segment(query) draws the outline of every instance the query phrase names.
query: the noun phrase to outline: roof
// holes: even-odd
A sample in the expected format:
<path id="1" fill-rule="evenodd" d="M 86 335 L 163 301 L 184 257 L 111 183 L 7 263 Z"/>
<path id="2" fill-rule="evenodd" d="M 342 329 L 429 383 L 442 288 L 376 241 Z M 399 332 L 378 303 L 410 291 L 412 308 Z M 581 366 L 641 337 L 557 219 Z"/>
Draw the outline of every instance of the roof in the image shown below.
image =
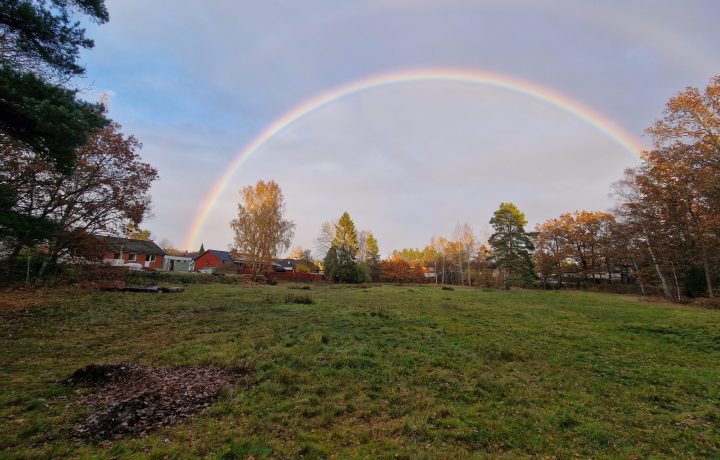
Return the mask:
<path id="1" fill-rule="evenodd" d="M 141 240 L 110 236 L 96 235 L 96 238 L 105 244 L 108 250 L 113 252 L 134 253 L 161 255 L 166 255 L 165 251 L 158 246 L 151 240 Z"/>
<path id="2" fill-rule="evenodd" d="M 231 252 L 218 250 L 210 249 L 208 250 L 207 250 L 202 254 L 197 257 L 196 256 L 196 260 L 204 255 L 204 254 L 209 253 L 213 254 L 213 255 L 219 259 L 222 263 L 233 262 L 234 260 L 230 253 Z"/>
<path id="3" fill-rule="evenodd" d="M 298 261 L 295 259 L 277 259 L 275 262 L 276 264 L 281 266 L 285 268 L 295 268 L 296 264 Z"/>

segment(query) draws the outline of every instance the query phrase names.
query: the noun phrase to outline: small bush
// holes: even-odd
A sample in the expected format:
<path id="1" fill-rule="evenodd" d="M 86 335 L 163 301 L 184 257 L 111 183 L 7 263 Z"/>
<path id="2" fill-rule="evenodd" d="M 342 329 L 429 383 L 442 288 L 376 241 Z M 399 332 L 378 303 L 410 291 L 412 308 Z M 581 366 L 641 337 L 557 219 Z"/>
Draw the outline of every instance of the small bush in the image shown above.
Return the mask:
<path id="1" fill-rule="evenodd" d="M 442 290 L 450 291 L 454 291 L 454 288 L 449 286 L 442 286 Z"/>
<path id="2" fill-rule="evenodd" d="M 287 294 L 285 298 L 285 304 L 314 304 L 314 300 L 310 295 L 304 294 L 303 295 Z"/>
<path id="3" fill-rule="evenodd" d="M 289 286 L 288 289 L 301 290 L 311 290 L 311 287 L 307 285 L 300 286 L 294 285 L 293 286 Z"/>

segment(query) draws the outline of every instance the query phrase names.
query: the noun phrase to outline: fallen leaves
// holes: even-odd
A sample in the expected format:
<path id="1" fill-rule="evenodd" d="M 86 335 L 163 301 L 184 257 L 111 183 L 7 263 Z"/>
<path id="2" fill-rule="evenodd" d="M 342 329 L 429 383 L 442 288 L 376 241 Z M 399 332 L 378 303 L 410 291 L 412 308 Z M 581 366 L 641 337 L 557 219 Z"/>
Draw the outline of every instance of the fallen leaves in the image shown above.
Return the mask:
<path id="1" fill-rule="evenodd" d="M 242 383 L 251 370 L 242 368 L 199 367 L 155 368 L 132 363 L 89 365 L 78 370 L 65 383 L 76 388 L 82 402 L 91 412 L 89 416 L 74 427 L 74 437 L 93 440 L 118 439 L 128 435 L 144 437 L 151 429 L 172 425 L 209 406 L 218 396 L 221 390 L 236 387 Z"/>

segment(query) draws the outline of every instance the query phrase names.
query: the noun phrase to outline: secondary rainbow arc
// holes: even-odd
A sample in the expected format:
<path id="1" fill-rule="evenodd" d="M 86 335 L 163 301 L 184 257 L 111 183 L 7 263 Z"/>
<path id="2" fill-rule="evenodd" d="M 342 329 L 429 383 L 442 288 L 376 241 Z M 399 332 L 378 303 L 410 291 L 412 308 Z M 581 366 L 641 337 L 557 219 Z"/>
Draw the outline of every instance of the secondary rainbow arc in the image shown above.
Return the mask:
<path id="1" fill-rule="evenodd" d="M 422 81 L 459 82 L 478 84 L 507 90 L 525 95 L 552 105 L 585 122 L 613 140 L 626 151 L 638 157 L 642 149 L 641 144 L 630 134 L 615 122 L 599 112 L 555 90 L 507 75 L 482 71 L 455 69 L 418 69 L 375 75 L 345 84 L 310 98 L 296 106 L 276 119 L 239 152 L 220 178 L 212 185 L 193 220 L 185 238 L 184 247 L 188 248 L 197 243 L 198 236 L 210 212 L 235 173 L 243 163 L 261 147 L 282 131 L 311 113 L 333 102 L 361 92 L 384 86 Z"/>

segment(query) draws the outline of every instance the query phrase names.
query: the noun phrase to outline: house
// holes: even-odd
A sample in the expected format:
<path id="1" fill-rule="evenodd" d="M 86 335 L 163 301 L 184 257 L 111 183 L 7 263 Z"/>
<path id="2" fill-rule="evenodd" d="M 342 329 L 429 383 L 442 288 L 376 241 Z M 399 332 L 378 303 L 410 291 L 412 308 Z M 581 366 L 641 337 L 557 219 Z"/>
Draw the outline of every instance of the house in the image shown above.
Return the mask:
<path id="1" fill-rule="evenodd" d="M 294 272 L 297 262 L 300 262 L 296 259 L 277 259 L 275 262 L 274 269 L 277 271 L 281 271 Z"/>
<path id="2" fill-rule="evenodd" d="M 194 266 L 193 257 L 183 256 L 178 256 L 166 255 L 164 258 L 162 270 L 167 271 L 184 272 L 193 271 Z"/>
<path id="3" fill-rule="evenodd" d="M 239 270 L 243 265 L 243 261 L 234 259 L 228 251 L 215 250 L 211 249 L 206 251 L 194 259 L 194 264 L 193 271 L 213 272 L 216 269 L 222 265 L 227 264 L 235 264 Z"/>
<path id="4" fill-rule="evenodd" d="M 104 261 L 114 266 L 122 266 L 128 264 L 138 264 L 146 269 L 161 270 L 163 266 L 166 255 L 165 251 L 150 240 L 140 240 L 109 236 L 99 236 L 95 236 L 105 247 L 103 258 Z"/>

